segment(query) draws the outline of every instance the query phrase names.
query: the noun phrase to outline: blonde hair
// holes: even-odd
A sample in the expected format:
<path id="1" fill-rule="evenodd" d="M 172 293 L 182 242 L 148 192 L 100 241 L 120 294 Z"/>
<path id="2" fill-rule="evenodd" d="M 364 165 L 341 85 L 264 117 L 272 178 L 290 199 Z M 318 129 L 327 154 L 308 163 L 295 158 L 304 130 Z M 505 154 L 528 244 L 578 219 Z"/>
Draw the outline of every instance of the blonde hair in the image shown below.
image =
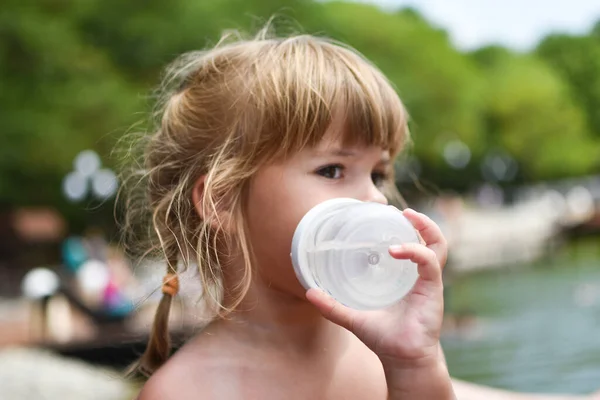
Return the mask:
<path id="1" fill-rule="evenodd" d="M 237 307 L 250 286 L 252 271 L 252 254 L 245 224 L 244 203 L 249 180 L 261 166 L 319 143 L 335 118 L 343 118 L 345 124 L 341 137 L 347 145 L 377 145 L 389 150 L 393 157 L 399 152 L 408 138 L 407 117 L 404 107 L 392 86 L 380 71 L 353 49 L 331 40 L 307 35 L 275 38 L 264 28 L 255 38 L 245 39 L 238 34 L 227 34 L 213 49 L 184 54 L 169 67 L 160 89 L 154 130 L 144 137 L 144 155 L 140 173 L 145 178 L 143 187 L 151 216 L 151 224 L 156 240 L 152 250 L 158 250 L 166 260 L 168 272 L 176 273 L 178 263 L 197 266 L 207 304 L 212 306 L 218 316 L 223 316 Z M 147 349 L 135 367 L 137 371 L 147 376 L 163 364 L 171 353 L 167 325 L 172 296 L 164 293 L 156 315 Z M 233 251 L 243 256 L 245 267 L 243 278 L 234 289 L 233 303 L 225 307 L 221 300 L 223 271 L 218 259 Z M 192 203 L 192 190 L 201 176 L 206 177 L 200 206 Z M 222 211 L 234 217 L 235 229 L 225 230 L 219 217 Z M 391 176 L 386 195 L 392 199 L 399 196 Z"/>

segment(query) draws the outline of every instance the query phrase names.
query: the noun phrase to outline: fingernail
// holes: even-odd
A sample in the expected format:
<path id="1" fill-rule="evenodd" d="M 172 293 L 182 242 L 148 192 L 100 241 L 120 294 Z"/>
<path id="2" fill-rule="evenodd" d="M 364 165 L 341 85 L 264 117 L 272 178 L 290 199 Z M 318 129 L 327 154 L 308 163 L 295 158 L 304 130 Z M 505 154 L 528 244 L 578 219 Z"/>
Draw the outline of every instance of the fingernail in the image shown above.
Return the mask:
<path id="1" fill-rule="evenodd" d="M 307 294 L 310 290 L 315 295 L 318 297 L 322 297 L 326 296 L 326 293 L 322 290 L 319 288 L 312 288 L 308 290 L 307 289 Z"/>
<path id="2" fill-rule="evenodd" d="M 390 251 L 397 252 L 402 250 L 403 248 L 403 246 L 401 245 L 390 245 L 389 250 Z"/>

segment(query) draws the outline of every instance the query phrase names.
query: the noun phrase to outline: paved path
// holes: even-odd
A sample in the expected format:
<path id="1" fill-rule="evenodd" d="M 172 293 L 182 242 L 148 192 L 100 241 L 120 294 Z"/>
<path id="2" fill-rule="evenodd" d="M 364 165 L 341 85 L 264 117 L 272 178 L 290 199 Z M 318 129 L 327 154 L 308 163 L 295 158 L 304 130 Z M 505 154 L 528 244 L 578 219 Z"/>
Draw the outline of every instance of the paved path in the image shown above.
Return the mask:
<path id="1" fill-rule="evenodd" d="M 56 356 L 49 352 L 31 349 L 13 348 L 0 350 L 0 400 L 21 400 L 25 399 L 48 400 L 128 400 L 133 399 L 136 393 L 136 387 L 119 377 L 119 372 L 106 369 L 97 368 L 81 362 Z"/>

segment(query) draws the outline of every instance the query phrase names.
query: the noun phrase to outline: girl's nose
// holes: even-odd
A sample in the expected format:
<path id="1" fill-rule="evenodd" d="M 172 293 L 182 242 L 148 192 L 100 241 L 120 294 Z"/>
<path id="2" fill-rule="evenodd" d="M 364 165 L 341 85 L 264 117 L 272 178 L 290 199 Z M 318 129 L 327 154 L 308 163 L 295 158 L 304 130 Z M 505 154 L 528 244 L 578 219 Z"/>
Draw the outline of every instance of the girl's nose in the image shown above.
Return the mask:
<path id="1" fill-rule="evenodd" d="M 388 204 L 388 200 L 377 186 L 371 183 L 368 188 L 368 192 L 363 200 L 366 201 L 371 202 L 375 202 L 386 205 Z"/>

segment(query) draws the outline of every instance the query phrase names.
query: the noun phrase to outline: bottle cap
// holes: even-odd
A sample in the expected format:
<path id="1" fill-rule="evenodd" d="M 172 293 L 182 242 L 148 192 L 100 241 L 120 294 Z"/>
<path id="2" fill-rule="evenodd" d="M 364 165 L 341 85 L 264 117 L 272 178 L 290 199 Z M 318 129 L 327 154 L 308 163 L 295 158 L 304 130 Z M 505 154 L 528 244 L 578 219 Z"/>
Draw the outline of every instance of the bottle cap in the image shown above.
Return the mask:
<path id="1" fill-rule="evenodd" d="M 366 202 L 345 198 L 336 198 L 321 203 L 309 210 L 297 226 L 292 242 L 292 261 L 297 278 L 305 288 L 320 288 L 345 305 L 360 309 L 373 309 L 382 308 L 398 301 L 408 293 L 418 278 L 417 266 L 409 260 L 399 260 L 392 258 L 388 251 L 390 245 L 400 244 L 410 242 L 419 243 L 416 232 L 412 225 L 397 208 L 376 203 Z"/>

